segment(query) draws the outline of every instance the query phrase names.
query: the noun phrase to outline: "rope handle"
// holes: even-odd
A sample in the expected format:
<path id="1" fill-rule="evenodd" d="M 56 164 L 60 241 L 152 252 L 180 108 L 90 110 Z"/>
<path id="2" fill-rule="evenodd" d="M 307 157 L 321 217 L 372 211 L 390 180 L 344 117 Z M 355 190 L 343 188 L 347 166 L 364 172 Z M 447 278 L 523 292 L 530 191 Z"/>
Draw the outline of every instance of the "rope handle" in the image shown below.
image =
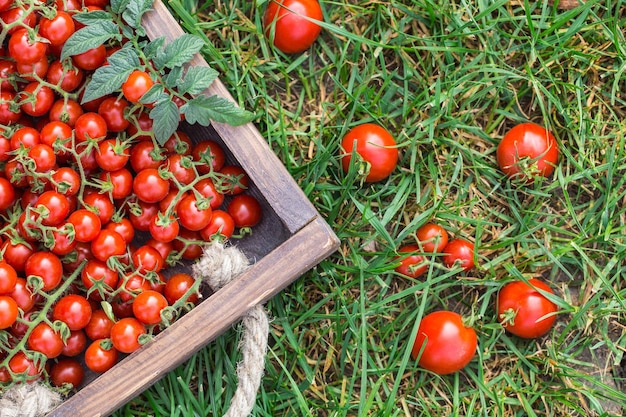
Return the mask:
<path id="1" fill-rule="evenodd" d="M 238 385 L 233 397 L 229 408 L 223 417 L 245 417 L 249 415 L 254 405 L 265 367 L 265 358 L 268 344 L 269 322 L 267 313 L 263 306 L 257 305 L 246 312 L 242 318 L 243 334 L 239 347 L 242 352 L 242 360 L 237 367 Z M 215 243 L 204 248 L 204 254 L 192 267 L 193 273 L 204 281 L 216 292 L 249 267 L 249 262 L 243 253 L 233 246 L 226 247 L 221 243 Z M 59 393 L 50 389 L 42 383 L 18 384 L 5 392 L 0 399 L 0 417 L 43 417 L 63 402 Z"/>

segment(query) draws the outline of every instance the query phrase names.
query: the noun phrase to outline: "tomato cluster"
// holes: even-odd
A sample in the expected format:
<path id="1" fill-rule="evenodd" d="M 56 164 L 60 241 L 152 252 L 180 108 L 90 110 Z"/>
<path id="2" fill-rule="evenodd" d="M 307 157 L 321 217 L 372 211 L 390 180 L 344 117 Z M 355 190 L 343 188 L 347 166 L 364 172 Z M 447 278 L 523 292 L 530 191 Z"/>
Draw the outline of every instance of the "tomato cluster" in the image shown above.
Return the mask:
<path id="1" fill-rule="evenodd" d="M 441 253 L 443 262 L 448 268 L 461 268 L 461 271 L 470 271 L 475 265 L 474 261 L 475 253 L 473 243 L 463 238 L 456 238 L 450 239 L 446 230 L 438 224 L 434 223 L 427 223 L 418 228 L 416 235 L 417 243 L 408 244 L 401 247 L 398 251 L 400 254 L 394 259 L 401 264 L 395 268 L 396 272 L 408 277 L 415 279 L 421 276 L 428 270 L 429 264 L 428 255 L 432 256 Z"/>
<path id="2" fill-rule="evenodd" d="M 49 376 L 53 385 L 80 384 L 84 371 L 77 357 L 82 354 L 84 364 L 93 371 L 102 373 L 114 365 L 121 354 L 133 352 L 199 300 L 199 281 L 187 274 L 167 267 L 200 257 L 204 243 L 232 237 L 238 228 L 241 235 L 261 221 L 261 204 L 248 190 L 250 179 L 241 167 L 228 163 L 223 148 L 213 139 L 195 143 L 180 129 L 162 144 L 155 139 L 153 128 L 158 121 L 149 117 L 150 106 L 140 100 L 156 82 L 146 63 L 128 75 L 120 90 L 87 103 L 80 99 L 95 70 L 107 65 L 107 58 L 123 45 L 113 42 L 61 60 L 64 44 L 82 24 L 73 17 L 80 10 L 99 11 L 109 6 L 107 0 L 60 0 L 50 5 L 0 1 L 0 16 L 6 36 L 0 48 L 0 383 L 7 384 Z"/>

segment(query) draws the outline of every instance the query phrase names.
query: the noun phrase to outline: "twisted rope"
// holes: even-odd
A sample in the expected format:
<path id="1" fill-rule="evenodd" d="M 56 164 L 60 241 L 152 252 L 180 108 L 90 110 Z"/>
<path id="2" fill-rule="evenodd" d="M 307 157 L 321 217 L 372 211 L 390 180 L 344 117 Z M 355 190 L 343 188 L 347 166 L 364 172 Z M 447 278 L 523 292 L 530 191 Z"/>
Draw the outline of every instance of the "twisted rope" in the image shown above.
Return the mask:
<path id="1" fill-rule="evenodd" d="M 262 306 L 258 305 L 246 312 L 242 318 L 243 334 L 239 347 L 242 352 L 242 361 L 237 365 L 238 386 L 232 399 L 230 407 L 223 417 L 245 417 L 249 415 L 255 403 L 256 397 L 264 370 L 269 328 L 269 320 L 265 310 Z M 62 403 L 61 396 L 42 383 L 18 384 L 6 391 L 0 399 L 0 417 L 42 417 Z M 203 256 L 192 268 L 195 275 L 202 278 L 215 292 L 228 283 L 239 274 L 249 267 L 249 262 L 243 253 L 233 246 L 227 247 L 220 243 L 215 243 L 205 248 Z"/>

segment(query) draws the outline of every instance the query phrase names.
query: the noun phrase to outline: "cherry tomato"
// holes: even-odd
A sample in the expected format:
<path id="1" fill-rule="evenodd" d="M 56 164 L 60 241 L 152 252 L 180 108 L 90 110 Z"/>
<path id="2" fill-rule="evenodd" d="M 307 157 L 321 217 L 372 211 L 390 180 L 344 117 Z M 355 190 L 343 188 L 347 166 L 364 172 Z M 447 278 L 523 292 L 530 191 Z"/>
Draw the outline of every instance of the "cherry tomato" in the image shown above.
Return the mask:
<path id="1" fill-rule="evenodd" d="M 48 114 L 50 121 L 57 121 L 62 122 L 73 128 L 76 124 L 79 117 L 84 114 L 84 110 L 78 102 L 70 99 L 66 100 L 60 99 L 55 101 L 51 107 Z M 83 130 L 83 136 L 84 134 L 84 128 Z"/>
<path id="2" fill-rule="evenodd" d="M 526 182 L 532 182 L 536 176 L 548 177 L 553 173 L 559 156 L 558 146 L 553 135 L 545 128 L 533 123 L 522 123 L 514 127 L 506 133 L 497 148 L 497 161 L 500 168 L 508 177 Z"/>
<path id="3" fill-rule="evenodd" d="M 422 250 L 425 252 L 433 253 L 440 252 L 445 248 L 448 243 L 448 234 L 444 228 L 437 224 L 431 223 L 427 223 L 420 227 L 416 232 L 416 236 L 420 243 Z"/>
<path id="4" fill-rule="evenodd" d="M 262 208 L 258 200 L 253 196 L 246 194 L 241 194 L 234 197 L 233 198 L 228 206 L 227 211 L 234 221 L 236 227 L 252 227 L 256 225 L 261 221 L 262 215 Z"/>
<path id="5" fill-rule="evenodd" d="M 118 288 L 124 288 L 118 295 L 119 299 L 123 302 L 128 302 L 133 300 L 136 296 L 142 292 L 150 289 L 150 283 L 144 277 L 144 276 L 138 273 L 135 273 L 130 276 L 124 279 L 119 281 Z"/>
<path id="6" fill-rule="evenodd" d="M 117 288 L 119 280 L 119 273 L 116 271 L 108 267 L 105 262 L 96 259 L 92 259 L 87 261 L 81 273 L 81 280 L 86 289 L 90 299 L 100 300 L 103 298 L 100 290 L 107 292 Z M 92 290 L 92 287 L 97 285 L 97 287 Z"/>
<path id="7" fill-rule="evenodd" d="M 79 116 L 76 120 L 74 127 L 76 140 L 79 142 L 87 141 L 89 138 L 98 140 L 99 139 L 103 139 L 107 133 L 107 125 L 105 119 L 97 113 L 87 112 Z"/>
<path id="8" fill-rule="evenodd" d="M 15 102 L 16 93 L 12 91 L 8 90 L 0 90 L 0 124 L 10 125 L 19 121 L 22 114 L 19 108 L 16 109 L 12 106 Z"/>
<path id="9" fill-rule="evenodd" d="M 13 186 L 10 181 L 5 178 L 0 177 L 0 212 L 4 211 L 12 206 L 15 200 L 15 190 Z"/>
<path id="10" fill-rule="evenodd" d="M 136 196 L 142 201 L 148 203 L 156 203 L 163 199 L 168 194 L 170 187 L 169 182 L 161 177 L 157 169 L 145 169 L 137 173 L 133 182 L 133 190 Z"/>
<path id="11" fill-rule="evenodd" d="M 47 81 L 52 84 L 58 86 L 63 90 L 67 92 L 72 92 L 78 88 L 81 85 L 84 78 L 84 74 L 83 70 L 70 64 L 56 60 L 51 63 L 46 74 Z"/>
<path id="12" fill-rule="evenodd" d="M 174 186 L 177 182 L 184 185 L 189 184 L 198 176 L 193 168 L 191 157 L 178 154 L 173 155 L 170 155 L 164 165 L 167 169 L 174 177 L 171 181 Z"/>
<path id="13" fill-rule="evenodd" d="M 221 188 L 225 194 L 234 195 L 243 193 L 249 186 L 249 178 L 246 172 L 240 166 L 232 165 L 226 165 L 218 172 L 223 176 L 222 181 Z"/>
<path id="14" fill-rule="evenodd" d="M 195 283 L 195 279 L 187 273 L 176 273 L 170 277 L 166 283 L 164 290 L 164 294 L 169 305 L 172 305 L 185 296 Z M 193 292 L 184 300 L 187 302 L 196 303 L 198 300 L 198 293 Z"/>
<path id="15" fill-rule="evenodd" d="M 105 262 L 111 257 L 116 256 L 123 256 L 126 252 L 127 246 L 125 241 L 119 233 L 110 230 L 104 229 L 100 231 L 95 239 L 91 241 L 91 251 L 96 259 Z"/>
<path id="16" fill-rule="evenodd" d="M 356 152 L 366 164 L 364 171 L 366 182 L 375 182 L 380 181 L 388 177 L 394 170 L 397 164 L 398 158 L 398 152 L 395 140 L 387 130 L 375 124 L 370 123 L 366 123 L 355 127 L 348 132 L 344 137 L 341 145 L 344 153 L 341 158 L 342 166 L 344 171 L 348 172 L 352 159 L 353 152 Z"/>
<path id="17" fill-rule="evenodd" d="M 179 202 L 176 207 L 176 211 L 179 217 L 180 225 L 185 228 L 192 231 L 199 231 L 208 225 L 211 219 L 212 214 L 212 210 L 210 206 L 207 202 L 203 202 L 206 207 L 202 207 L 203 203 L 198 201 L 195 195 L 188 195 Z M 243 206 L 247 203 L 238 203 L 242 208 L 238 209 L 241 213 L 252 205 L 252 203 L 250 203 L 244 207 Z M 258 213 L 260 216 L 260 205 Z"/>
<path id="18" fill-rule="evenodd" d="M 67 197 L 59 192 L 53 191 L 46 191 L 38 197 L 35 207 L 38 208 L 45 207 L 45 214 L 42 214 L 41 218 L 44 225 L 53 226 L 59 225 L 68 215 L 71 207 Z"/>
<path id="19" fill-rule="evenodd" d="M 57 287 L 60 283 L 63 277 L 63 265 L 58 256 L 51 252 L 45 251 L 39 251 L 33 253 L 27 260 L 25 266 L 25 272 L 26 276 L 34 275 L 41 278 L 43 283 L 42 291 L 49 291 Z"/>
<path id="20" fill-rule="evenodd" d="M 11 296 L 7 295 L 0 295 L 0 329 L 5 329 L 11 327 L 15 323 L 19 313 L 18 306 L 16 302 Z"/>
<path id="21" fill-rule="evenodd" d="M 197 162 L 196 168 L 202 175 L 210 172 L 218 172 L 225 165 L 225 154 L 221 146 L 215 142 L 210 140 L 205 140 L 194 145 L 192 149 L 192 155 L 193 161 Z"/>
<path id="22" fill-rule="evenodd" d="M 218 191 L 213 181 L 209 178 L 204 178 L 197 182 L 194 186 L 195 190 L 199 192 L 203 197 L 209 199 L 209 202 L 212 209 L 216 209 L 221 206 L 225 198 L 224 194 Z"/>
<path id="23" fill-rule="evenodd" d="M 127 79 L 122 85 L 122 92 L 127 101 L 133 103 L 138 103 L 141 98 L 154 84 L 154 82 L 148 73 L 140 70 L 135 70 L 129 75 Z"/>
<path id="24" fill-rule="evenodd" d="M 209 224 L 203 229 L 200 232 L 202 239 L 209 242 L 217 236 L 220 236 L 227 239 L 231 237 L 234 232 L 235 226 L 233 218 L 226 211 L 220 210 L 214 210 Z"/>
<path id="25" fill-rule="evenodd" d="M 130 122 L 126 117 L 126 111 L 129 106 L 128 101 L 115 97 L 106 97 L 100 104 L 98 108 L 98 113 L 105 119 L 109 132 L 120 132 L 125 130 L 129 126 Z"/>
<path id="26" fill-rule="evenodd" d="M 178 235 L 180 228 L 179 223 L 173 215 L 172 215 L 167 218 L 158 215 L 153 217 L 150 223 L 149 230 L 151 235 L 155 240 L 163 242 L 170 242 L 174 240 Z"/>
<path id="27" fill-rule="evenodd" d="M 164 295 L 152 290 L 147 290 L 137 295 L 133 301 L 133 312 L 135 317 L 141 322 L 148 325 L 161 323 L 161 311 L 169 305 Z"/>
<path id="28" fill-rule="evenodd" d="M 114 231 L 120 234 L 124 239 L 128 243 L 132 242 L 135 235 L 135 230 L 131 222 L 128 218 L 124 217 L 118 221 L 112 221 L 108 223 L 105 227 L 106 229 Z"/>
<path id="29" fill-rule="evenodd" d="M 396 261 L 400 260 L 401 264 L 395 268 L 395 271 L 408 277 L 416 279 L 424 273 L 429 268 L 423 256 L 418 254 L 422 251 L 418 245 L 405 245 L 398 250 L 399 254 L 396 258 Z"/>
<path id="30" fill-rule="evenodd" d="M 42 37 L 47 39 L 53 46 L 62 46 L 70 36 L 74 33 L 75 29 L 74 21 L 70 14 L 63 11 L 57 10 L 55 17 L 51 19 L 43 17 L 39 23 L 39 33 Z"/>
<path id="31" fill-rule="evenodd" d="M 34 360 L 28 356 L 22 351 L 17 351 L 9 361 L 8 365 L 10 369 L 13 373 L 20 374 L 28 381 L 32 381 L 36 380 L 40 378 L 41 370 L 36 364 Z"/>
<path id="32" fill-rule="evenodd" d="M 111 172 L 104 171 L 100 173 L 99 178 L 108 188 L 109 186 L 108 192 L 113 200 L 120 200 L 131 195 L 133 184 L 133 175 L 127 168 L 122 168 L 115 171 L 109 171 Z"/>
<path id="33" fill-rule="evenodd" d="M 21 108 L 22 112 L 35 117 L 44 116 L 51 108 L 55 99 L 54 92 L 51 88 L 36 81 L 30 83 L 25 87 L 22 90 L 18 95 L 21 102 L 22 100 Z"/>
<path id="34" fill-rule="evenodd" d="M 20 309 L 25 312 L 28 312 L 34 308 L 36 302 L 36 298 L 28 286 L 26 281 L 24 278 L 18 277 L 15 286 L 13 290 L 9 295 L 17 304 Z"/>
<path id="35" fill-rule="evenodd" d="M 463 271 L 469 271 L 475 266 L 474 261 L 474 244 L 462 238 L 456 238 L 451 240 L 450 240 L 443 250 L 444 255 L 443 259 L 444 263 L 448 268 L 452 268 L 458 265 L 462 268 Z"/>
<path id="36" fill-rule="evenodd" d="M 48 47 L 46 43 L 39 41 L 33 41 L 31 42 L 29 33 L 26 28 L 19 28 L 9 37 L 8 49 L 10 56 L 17 62 L 27 64 L 33 64 L 41 59 L 46 55 Z"/>
<path id="37" fill-rule="evenodd" d="M 63 356 L 71 357 L 80 355 L 85 350 L 87 342 L 87 337 L 84 331 L 82 329 L 80 330 L 70 331 L 70 334 L 65 341 L 64 347 L 62 353 Z"/>
<path id="38" fill-rule="evenodd" d="M 141 344 L 139 340 L 140 336 L 146 333 L 146 329 L 143 323 L 135 318 L 128 317 L 121 319 L 114 324 L 111 329 L 111 341 L 115 349 L 123 353 L 132 353 L 141 347 Z"/>
<path id="39" fill-rule="evenodd" d="M 28 243 L 8 240 L 3 243 L 1 251 L 2 252 L 4 261 L 8 263 L 18 272 L 24 271 L 27 260 L 34 252 L 33 247 Z"/>
<path id="40" fill-rule="evenodd" d="M 98 373 L 102 373 L 113 367 L 117 362 L 119 355 L 118 351 L 113 346 L 105 347 L 108 343 L 106 339 L 99 339 L 92 342 L 86 349 L 84 358 L 86 366 L 91 370 Z"/>
<path id="41" fill-rule="evenodd" d="M 91 71 L 95 70 L 100 67 L 105 63 L 106 59 L 106 48 L 104 45 L 100 45 L 100 46 L 90 49 L 80 54 L 72 56 L 72 58 L 76 66 L 84 70 Z"/>
<path id="42" fill-rule="evenodd" d="M 84 370 L 81 364 L 77 360 L 70 358 L 62 358 L 52 365 L 49 376 L 50 376 L 50 380 L 54 386 L 61 387 L 66 384 L 68 384 L 75 388 L 80 386 L 84 378 Z"/>
<path id="43" fill-rule="evenodd" d="M 116 139 L 108 139 L 99 143 L 98 150 L 96 154 L 96 160 L 102 169 L 108 171 L 115 171 L 124 168 L 130 157 L 127 147 Z"/>
<path id="44" fill-rule="evenodd" d="M 528 280 L 528 284 L 522 280 L 506 283 L 500 290 L 497 301 L 497 309 L 498 319 L 507 331 L 522 338 L 537 338 L 547 333 L 552 327 L 556 319 L 557 306 L 537 290 L 538 289 L 553 294 L 552 289 L 541 280 L 535 278 Z"/>
<path id="45" fill-rule="evenodd" d="M 414 359 L 418 359 L 418 365 L 439 375 L 449 374 L 460 370 L 468 364 L 474 356 L 477 348 L 477 336 L 473 328 L 465 325 L 461 316 L 455 312 L 445 311 L 437 311 L 424 316 L 420 322 L 416 338 L 413 345 L 411 354 Z"/>
<path id="46" fill-rule="evenodd" d="M 54 358 L 60 355 L 64 347 L 64 343 L 59 333 L 57 332 L 45 322 L 43 322 L 36 325 L 28 336 L 27 342 L 30 349 L 44 354 L 49 359 Z"/>
<path id="47" fill-rule="evenodd" d="M 111 200 L 106 194 L 100 193 L 95 190 L 87 190 L 84 195 L 83 200 L 86 207 L 90 210 L 96 212 L 102 224 L 104 225 L 108 223 L 112 217 L 115 211 L 115 206 Z"/>
<path id="48" fill-rule="evenodd" d="M 317 0 L 273 0 L 269 2 L 263 18 L 263 23 L 266 36 L 270 39 L 275 47 L 285 53 L 299 53 L 309 48 L 316 40 L 321 30 L 321 26 L 312 20 L 322 21 L 323 17 L 321 7 Z"/>
<path id="49" fill-rule="evenodd" d="M 93 340 L 101 339 L 105 339 L 110 337 L 111 329 L 114 323 L 107 315 L 105 311 L 101 309 L 93 311 L 90 321 L 84 329 L 85 332 L 88 337 Z"/>
<path id="50" fill-rule="evenodd" d="M 12 292 L 15 287 L 18 278 L 17 273 L 13 267 L 4 261 L 0 261 L 0 294 L 4 294 Z"/>
<path id="51" fill-rule="evenodd" d="M 131 258 L 137 272 L 141 274 L 145 274 L 150 271 L 153 272 L 159 272 L 163 267 L 164 261 L 160 253 L 154 248 L 148 245 L 143 245 L 135 250 L 132 254 Z"/>
<path id="52" fill-rule="evenodd" d="M 141 141 L 132 147 L 130 154 L 130 162 L 131 166 L 136 173 L 148 168 L 158 169 L 165 157 L 161 148 L 155 146 L 152 141 Z"/>
<path id="53" fill-rule="evenodd" d="M 68 328 L 73 331 L 83 329 L 88 324 L 91 317 L 92 311 L 91 305 L 85 297 L 77 294 L 70 294 L 59 299 L 53 308 L 52 314 L 53 320 L 59 320 L 67 324 Z"/>

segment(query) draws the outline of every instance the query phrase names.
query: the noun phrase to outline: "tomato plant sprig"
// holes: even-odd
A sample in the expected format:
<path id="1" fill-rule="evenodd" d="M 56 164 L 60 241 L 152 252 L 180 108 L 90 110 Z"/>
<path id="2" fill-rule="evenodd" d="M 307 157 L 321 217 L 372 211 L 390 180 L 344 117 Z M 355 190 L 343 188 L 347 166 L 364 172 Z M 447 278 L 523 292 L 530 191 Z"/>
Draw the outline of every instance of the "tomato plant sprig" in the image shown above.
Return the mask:
<path id="1" fill-rule="evenodd" d="M 141 25 L 141 18 L 151 7 L 151 1 L 141 0 L 112 0 L 109 12 L 97 11 L 78 13 L 74 18 L 86 26 L 73 34 L 67 41 L 61 55 L 62 60 L 100 46 L 111 40 L 126 43 L 107 58 L 107 64 L 96 69 L 86 87 L 82 101 L 89 102 L 116 92 L 127 86 L 130 77 L 136 71 L 142 72 L 152 80 L 152 84 L 144 91 L 134 85 L 128 86 L 139 93 L 138 102 L 152 107 L 149 114 L 154 123 L 153 129 L 157 140 L 161 145 L 176 131 L 183 116 L 191 124 L 197 123 L 206 126 L 212 121 L 236 125 L 244 124 L 252 120 L 253 114 L 240 108 L 225 98 L 214 96 L 199 95 L 213 83 L 219 74 L 209 66 L 189 66 L 190 61 L 204 47 L 204 41 L 199 37 L 186 33 L 167 44 L 164 37 L 150 41 L 145 38 L 145 32 Z"/>

